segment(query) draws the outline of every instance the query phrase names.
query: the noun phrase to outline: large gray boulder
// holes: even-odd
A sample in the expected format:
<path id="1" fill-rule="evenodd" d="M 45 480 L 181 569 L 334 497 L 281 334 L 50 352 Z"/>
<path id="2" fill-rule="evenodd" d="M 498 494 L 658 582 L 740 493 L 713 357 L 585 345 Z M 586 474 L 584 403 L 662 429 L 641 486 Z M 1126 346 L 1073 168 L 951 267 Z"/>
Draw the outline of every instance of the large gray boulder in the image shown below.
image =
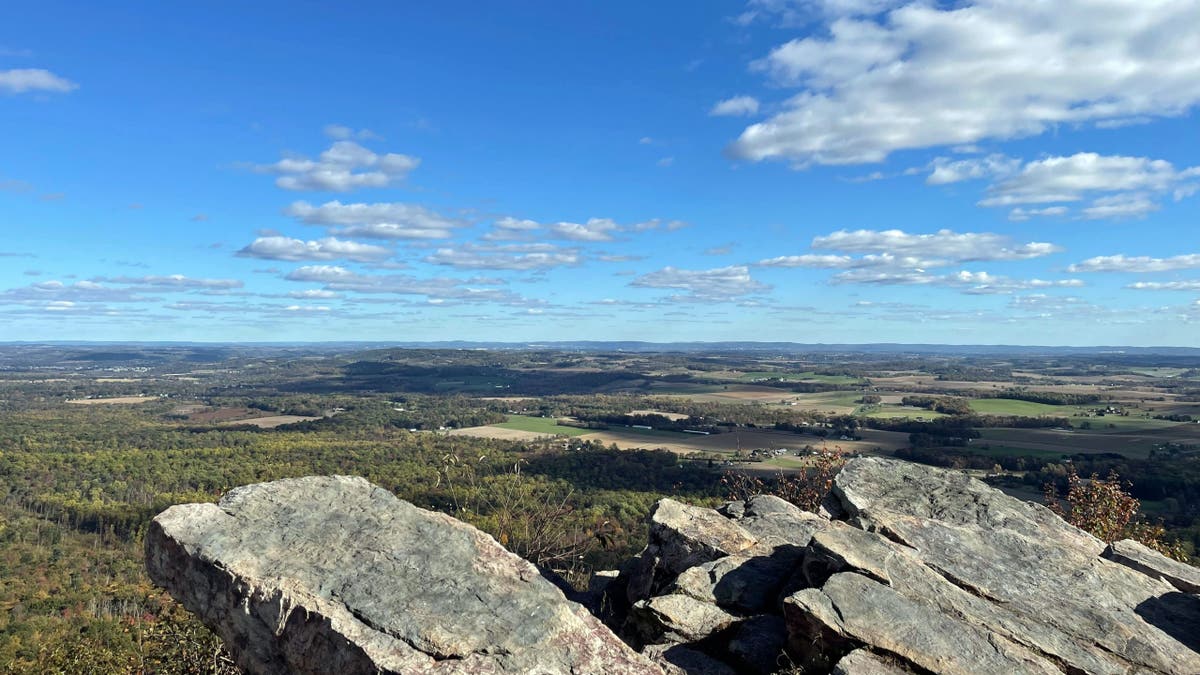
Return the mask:
<path id="1" fill-rule="evenodd" d="M 1006 675 L 1010 673 L 1200 674 L 1200 577 L 1195 569 L 1129 541 L 1107 546 L 1041 506 L 1016 500 L 964 474 L 895 460 L 856 459 L 839 472 L 819 514 L 807 514 L 774 497 L 758 497 L 710 511 L 663 500 L 651 527 L 651 542 L 642 558 L 654 560 L 654 582 L 627 586 L 636 607 L 652 607 L 668 598 L 686 607 L 692 631 L 671 630 L 662 618 L 661 641 L 701 652 L 743 672 L 763 672 L 774 664 L 793 664 L 808 672 L 875 673 L 908 672 Z M 729 520 L 723 525 L 712 518 L 717 514 Z"/>
<path id="2" fill-rule="evenodd" d="M 563 673 L 662 673 L 658 667 L 629 648 L 581 606 L 571 602 L 531 564 L 510 553 L 489 536 L 450 517 L 416 508 L 362 479 L 336 476 L 285 480 L 234 489 L 217 504 L 174 505 L 154 519 L 146 537 L 146 562 L 149 575 L 222 637 L 243 668 L 260 674 L 308 673 Z"/>

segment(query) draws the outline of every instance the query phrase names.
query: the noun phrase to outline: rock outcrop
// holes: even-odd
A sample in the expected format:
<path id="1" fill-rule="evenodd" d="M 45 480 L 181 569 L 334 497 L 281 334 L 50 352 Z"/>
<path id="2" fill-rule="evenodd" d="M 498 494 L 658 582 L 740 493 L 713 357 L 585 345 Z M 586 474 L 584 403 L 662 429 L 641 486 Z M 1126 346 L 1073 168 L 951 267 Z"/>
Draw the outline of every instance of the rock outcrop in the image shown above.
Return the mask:
<path id="1" fill-rule="evenodd" d="M 649 547 L 609 587 L 611 593 L 625 592 L 627 638 L 654 644 L 653 654 L 669 654 L 663 643 L 700 652 L 740 672 L 767 672 L 799 665 L 805 672 L 872 673 L 1200 673 L 1200 601 L 1197 570 L 1130 541 L 1107 546 L 1038 505 L 1016 500 L 966 475 L 893 460 L 861 459 L 850 462 L 838 475 L 818 517 L 763 495 L 710 512 L 662 500 L 653 512 Z M 692 599 L 687 612 L 662 613 L 657 607 L 682 597 Z M 747 635 L 757 633 L 761 647 L 747 650 Z M 728 518 L 721 526 L 709 525 L 715 512 Z"/>
<path id="2" fill-rule="evenodd" d="M 658 673 L 659 668 L 627 646 L 580 605 L 569 600 L 532 565 L 507 551 L 487 535 L 448 516 L 418 509 L 360 478 L 334 476 L 285 480 L 234 489 L 218 503 L 173 506 L 155 518 L 145 540 L 149 575 L 223 638 L 242 667 L 253 673 L 544 673 Z"/>
<path id="3" fill-rule="evenodd" d="M 663 672 L 679 675 L 788 672 L 890 675 L 901 673 L 1157 673 L 1200 674 L 1200 573 L 1133 542 L 1102 543 L 1039 506 L 1017 500 L 963 474 L 893 460 L 857 459 L 840 471 L 817 516 L 769 495 L 711 510 L 664 499 L 652 511 L 647 548 L 617 573 L 597 574 L 593 590 L 598 612 L 640 655 L 490 538 L 446 516 L 421 511 L 356 478 L 308 478 L 240 488 L 215 505 L 176 506 L 157 517 L 146 541 L 150 574 L 223 636 L 244 665 L 255 672 Z"/>

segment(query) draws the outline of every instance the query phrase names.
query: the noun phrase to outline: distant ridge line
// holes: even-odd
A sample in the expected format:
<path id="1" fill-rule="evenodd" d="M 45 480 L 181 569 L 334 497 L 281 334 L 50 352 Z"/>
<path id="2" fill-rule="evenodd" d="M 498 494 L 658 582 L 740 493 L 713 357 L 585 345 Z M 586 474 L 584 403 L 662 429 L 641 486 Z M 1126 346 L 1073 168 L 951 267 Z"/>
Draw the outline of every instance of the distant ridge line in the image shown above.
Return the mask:
<path id="1" fill-rule="evenodd" d="M 736 352 L 745 351 L 799 353 L 839 353 L 986 355 L 993 354 L 1052 355 L 1137 355 L 1200 356 L 1200 347 L 1166 346 L 1063 346 L 1041 345 L 962 345 L 923 343 L 817 343 L 730 341 L 706 342 L 588 341 L 535 341 L 519 342 L 447 341 L 354 341 L 274 342 L 100 341 L 0 341 L 0 347 L 102 347 L 173 348 L 258 347 L 295 348 L 324 350 L 397 348 L 442 349 L 548 350 L 557 351 L 704 352 Z"/>

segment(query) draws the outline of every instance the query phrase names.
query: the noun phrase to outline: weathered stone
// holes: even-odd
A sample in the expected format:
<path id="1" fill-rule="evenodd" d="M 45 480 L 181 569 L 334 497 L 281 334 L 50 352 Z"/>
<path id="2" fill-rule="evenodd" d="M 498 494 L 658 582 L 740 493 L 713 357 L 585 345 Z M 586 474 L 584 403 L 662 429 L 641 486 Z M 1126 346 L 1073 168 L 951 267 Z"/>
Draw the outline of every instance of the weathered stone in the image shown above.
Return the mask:
<path id="1" fill-rule="evenodd" d="M 772 546 L 790 544 L 803 547 L 807 545 L 813 533 L 829 525 L 829 521 L 813 513 L 804 511 L 798 507 L 778 497 L 771 495 L 757 495 L 746 501 L 743 516 L 737 521 L 739 526 L 751 534 L 763 544 Z"/>
<path id="2" fill-rule="evenodd" d="M 697 650 L 679 644 L 658 644 L 647 646 L 641 653 L 660 666 L 666 675 L 737 675 L 735 670 L 723 662 Z"/>
<path id="3" fill-rule="evenodd" d="M 870 651 L 865 649 L 857 649 L 848 654 L 839 661 L 832 671 L 830 675 L 910 675 L 911 671 L 906 670 Z"/>
<path id="4" fill-rule="evenodd" d="M 1013 675 L 1019 673 L 1061 673 L 1051 662 L 1004 638 L 907 599 L 885 586 L 860 574 L 847 572 L 833 575 L 819 590 L 809 589 L 791 596 L 784 603 L 790 641 L 796 651 L 803 651 L 803 644 L 815 636 L 828 645 L 828 633 L 844 639 L 846 644 L 866 644 L 895 655 L 920 668 L 937 673 Z M 819 631 L 810 632 L 815 624 Z"/>
<path id="5" fill-rule="evenodd" d="M 735 633 L 728 645 L 728 652 L 740 662 L 742 672 L 760 674 L 773 673 L 783 668 L 786 663 L 783 659 L 788 636 L 785 623 L 781 617 L 774 615 L 760 615 L 743 621 L 737 628 Z"/>
<path id="6" fill-rule="evenodd" d="M 1200 594 L 1200 569 L 1171 559 L 1136 541 L 1127 539 L 1111 543 L 1103 553 L 1103 557 L 1136 570 L 1148 576 L 1165 581 L 1183 593 Z"/>
<path id="7" fill-rule="evenodd" d="M 695 642 L 703 640 L 733 624 L 737 618 L 711 604 L 682 594 L 671 594 L 640 601 L 633 606 L 630 617 L 634 629 L 644 641 L 649 643 L 672 642 Z"/>
<path id="8" fill-rule="evenodd" d="M 914 571 L 900 576 L 889 570 L 891 582 L 903 596 L 949 613 L 965 614 L 969 621 L 1048 656 L 1066 667 L 1100 673 L 1122 673 L 1141 670 L 1168 673 L 1200 673 L 1200 655 L 1191 628 L 1200 618 L 1200 601 L 1191 605 L 1169 584 L 1098 556 L 1105 546 L 1093 537 L 1069 525 L 1042 506 L 1018 501 L 963 474 L 892 460 L 864 459 L 851 461 L 835 479 L 833 490 L 853 524 L 908 546 L 923 565 L 968 594 L 943 593 L 944 586 Z"/>
<path id="9" fill-rule="evenodd" d="M 766 609 L 778 611 L 779 592 L 802 557 L 803 549 L 789 545 L 784 545 L 758 556 L 729 556 L 690 568 L 678 576 L 669 590 L 674 593 L 681 593 L 729 609 L 745 612 L 757 612 Z"/>
<path id="10" fill-rule="evenodd" d="M 630 603 L 645 599 L 658 592 L 684 571 L 694 566 L 751 549 L 758 543 L 756 539 L 729 519 L 710 509 L 688 505 L 669 499 L 661 499 L 651 511 L 647 547 L 640 556 L 638 564 L 631 568 L 626 586 Z"/>
<path id="11" fill-rule="evenodd" d="M 358 477 L 313 477 L 253 485 L 231 491 L 218 503 L 173 506 L 154 519 L 145 539 L 149 575 L 222 636 L 242 667 L 253 673 L 582 673 L 655 673 L 661 670 L 625 645 L 580 606 L 570 602 L 529 563 L 508 552 L 487 535 L 448 516 L 421 510 Z"/>

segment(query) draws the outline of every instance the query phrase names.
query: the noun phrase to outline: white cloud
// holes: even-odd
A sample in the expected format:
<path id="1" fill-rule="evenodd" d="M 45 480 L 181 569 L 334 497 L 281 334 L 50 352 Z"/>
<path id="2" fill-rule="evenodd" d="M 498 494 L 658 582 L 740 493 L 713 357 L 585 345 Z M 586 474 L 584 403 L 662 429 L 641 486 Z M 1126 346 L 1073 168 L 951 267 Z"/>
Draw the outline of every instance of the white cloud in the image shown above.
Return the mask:
<path id="1" fill-rule="evenodd" d="M 77 84 L 44 69 L 13 69 L 9 70 L 0 70 L 0 92 L 5 92 L 17 94 L 29 92 L 47 92 L 64 93 L 72 91 L 78 88 Z"/>
<path id="2" fill-rule="evenodd" d="M 1052 206 L 1054 207 L 1036 208 L 1028 209 L 1021 207 L 1014 208 L 1010 212 L 1008 218 L 1013 221 L 1025 221 L 1035 217 L 1047 217 L 1062 216 L 1068 214 L 1069 208 L 1062 206 Z"/>
<path id="3" fill-rule="evenodd" d="M 92 303 L 113 302 L 142 302 L 151 298 L 140 295 L 135 289 L 107 286 L 95 281 L 79 281 L 68 284 L 57 280 L 48 280 L 27 286 L 9 289 L 0 293 L 0 304 L 40 305 L 50 302 Z"/>
<path id="4" fill-rule="evenodd" d="M 149 275 L 138 277 L 125 276 L 93 279 L 92 282 L 103 282 L 153 287 L 157 290 L 177 289 L 186 290 L 194 289 L 217 290 L 224 290 L 241 288 L 245 285 L 241 280 L 233 279 L 194 278 L 179 274 L 165 276 Z"/>
<path id="5" fill-rule="evenodd" d="M 666 168 L 672 166 L 675 160 L 674 156 L 667 156 L 669 157 L 664 157 L 657 160 L 656 165 L 659 167 Z"/>
<path id="6" fill-rule="evenodd" d="M 421 278 L 405 275 L 369 275 L 353 272 L 343 267 L 327 265 L 302 266 L 283 277 L 291 281 L 316 283 L 323 284 L 323 290 L 355 293 L 424 296 L 427 300 L 441 303 L 494 303 L 515 306 L 534 306 L 546 304 L 541 301 L 529 299 L 503 289 L 478 287 L 495 285 L 490 283 L 480 284 L 445 277 Z"/>
<path id="7" fill-rule="evenodd" d="M 1053 288 L 1076 288 L 1084 285 L 1083 281 L 1076 279 L 1050 280 L 1034 279 L 1021 280 L 981 271 L 977 272 L 965 270 L 949 274 L 933 274 L 917 270 L 901 271 L 889 271 L 851 270 L 834 275 L 831 280 L 836 284 L 903 285 L 917 285 L 940 286 L 956 288 L 967 294 L 981 295 L 988 294 L 1006 294 L 1021 290 Z"/>
<path id="8" fill-rule="evenodd" d="M 890 253 L 864 255 L 857 258 L 846 255 L 811 254 L 783 256 L 762 260 L 755 264 L 764 267 L 826 269 L 857 269 L 874 268 L 907 269 L 923 272 L 923 268 L 946 266 L 952 262 L 948 260 L 927 259 L 911 256 L 896 256 Z"/>
<path id="9" fill-rule="evenodd" d="M 1092 205 L 1082 210 L 1083 217 L 1089 219 L 1108 219 L 1141 218 L 1152 212 L 1159 210 L 1160 206 L 1142 193 L 1133 193 L 1102 197 L 1095 200 Z"/>
<path id="10" fill-rule="evenodd" d="M 1145 256 L 1126 256 L 1122 254 L 1117 255 L 1093 257 L 1068 267 L 1068 271 L 1073 273 L 1082 272 L 1148 273 L 1200 268 L 1200 254 L 1189 254 L 1179 255 L 1167 258 L 1157 258 Z"/>
<path id="11" fill-rule="evenodd" d="M 294 261 L 315 261 L 344 259 L 359 262 L 368 262 L 382 260 L 392 255 L 392 251 L 384 247 L 337 239 L 332 237 L 308 241 L 282 236 L 259 237 L 238 252 L 238 256 L 273 260 Z"/>
<path id="12" fill-rule="evenodd" d="M 337 292 L 321 289 L 308 289 L 300 291 L 289 291 L 288 296 L 292 298 L 303 299 L 333 299 L 341 296 Z"/>
<path id="13" fill-rule="evenodd" d="M 273 164 L 255 166 L 259 172 L 278 174 L 276 185 L 284 189 L 299 191 L 324 191 L 345 192 L 360 188 L 376 188 L 385 187 L 401 180 L 421 163 L 418 158 L 396 153 L 378 154 L 350 140 L 340 140 L 335 142 L 315 160 L 302 157 L 287 157 Z"/>
<path id="14" fill-rule="evenodd" d="M 1112 192 L 1149 191 L 1165 192 L 1190 176 L 1190 171 L 1177 171 L 1170 162 L 1142 157 L 1120 156 L 1105 156 L 1094 153 L 1078 153 L 1070 156 L 1056 156 L 1028 162 L 1017 172 L 989 187 L 989 196 L 979 203 L 984 206 L 1005 206 L 1079 201 L 1089 194 Z"/>
<path id="15" fill-rule="evenodd" d="M 441 248 L 425 258 L 425 262 L 453 267 L 459 269 L 530 270 L 542 270 L 565 266 L 574 266 L 582 262 L 577 249 L 562 248 L 547 244 L 492 246 L 481 246 L 467 244 L 457 248 Z"/>
<path id="16" fill-rule="evenodd" d="M 1181 281 L 1159 282 L 1137 282 L 1127 285 L 1126 288 L 1137 290 L 1161 290 L 1184 291 L 1200 291 L 1200 280 L 1185 280 Z"/>
<path id="17" fill-rule="evenodd" d="M 575 241 L 588 242 L 605 242 L 614 240 L 613 233 L 620 232 L 624 229 L 610 218 L 591 218 L 585 223 L 558 222 L 549 226 L 549 233 L 553 237 Z"/>
<path id="18" fill-rule="evenodd" d="M 1022 161 L 999 154 L 995 154 L 982 158 L 972 158 L 957 160 L 941 157 L 934 159 L 932 163 L 932 170 L 925 182 L 931 185 L 939 185 L 1008 174 L 1020 167 Z"/>
<path id="19" fill-rule="evenodd" d="M 760 105 L 759 101 L 755 98 L 751 96 L 742 95 L 719 101 L 709 112 L 709 116 L 751 116 L 758 113 Z"/>
<path id="20" fill-rule="evenodd" d="M 442 239 L 451 237 L 454 229 L 470 225 L 465 220 L 444 216 L 418 205 L 403 203 L 344 203 L 335 200 L 316 206 L 304 201 L 296 201 L 285 209 L 284 213 L 310 225 L 339 226 L 334 232 L 342 235 L 381 239 Z"/>
<path id="21" fill-rule="evenodd" d="M 914 1 L 878 17 L 862 16 L 864 4 L 874 11 L 890 3 L 825 2 L 827 35 L 795 39 L 774 49 L 754 67 L 771 75 L 777 84 L 799 89 L 778 114 L 747 128 L 729 150 L 734 157 L 752 160 L 787 159 L 798 165 L 878 162 L 897 150 L 962 144 L 1035 135 L 1057 124 L 1091 123 L 1183 114 L 1200 100 L 1200 49 L 1196 49 L 1194 27 L 1200 24 L 1200 4 L 1186 1 L 1106 0 L 1099 8 L 1094 0 L 1059 0 L 1049 4 L 1022 0 L 979 0 L 969 4 Z"/>
<path id="22" fill-rule="evenodd" d="M 533 238 L 535 232 L 543 227 L 540 223 L 532 220 L 509 217 L 504 217 L 494 221 L 490 231 L 482 235 L 481 239 L 487 241 L 513 241 L 528 240 Z"/>
<path id="23" fill-rule="evenodd" d="M 329 124 L 323 130 L 326 136 L 335 140 L 348 140 L 352 139 L 365 140 L 382 140 L 382 138 L 368 129 L 362 129 L 356 130 L 350 127 L 338 124 Z"/>
<path id="24" fill-rule="evenodd" d="M 684 270 L 668 266 L 660 270 L 637 277 L 629 285 L 635 287 L 665 289 L 673 289 L 685 291 L 686 295 L 672 297 L 677 300 L 722 302 L 771 290 L 769 286 L 752 279 L 748 266 L 734 266 L 705 270 Z"/>
<path id="25" fill-rule="evenodd" d="M 1021 260 L 1045 256 L 1062 251 L 1060 246 L 1043 242 L 1016 243 L 1008 236 L 991 233 L 958 233 L 944 229 L 932 234 L 910 234 L 898 229 L 879 231 L 875 230 L 837 231 L 828 235 L 813 238 L 812 249 L 836 250 L 854 253 L 876 253 L 924 259 L 942 258 L 955 262 L 969 262 Z"/>

